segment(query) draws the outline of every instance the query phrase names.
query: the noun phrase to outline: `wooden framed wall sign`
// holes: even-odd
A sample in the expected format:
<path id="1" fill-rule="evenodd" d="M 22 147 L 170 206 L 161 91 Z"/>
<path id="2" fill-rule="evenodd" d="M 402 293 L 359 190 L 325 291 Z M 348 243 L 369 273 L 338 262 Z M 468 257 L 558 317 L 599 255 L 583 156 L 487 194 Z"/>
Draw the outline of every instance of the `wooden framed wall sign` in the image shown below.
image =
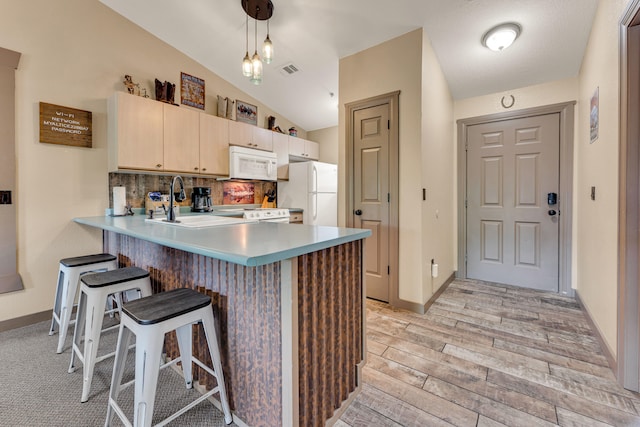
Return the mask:
<path id="1" fill-rule="evenodd" d="M 92 146 L 92 112 L 51 104 L 40 102 L 39 107 L 40 115 L 39 119 L 40 123 L 40 142 L 45 143 L 91 148 Z"/>
<path id="2" fill-rule="evenodd" d="M 197 108 L 204 110 L 205 106 L 205 84 L 204 80 L 194 76 L 181 72 L 181 104 Z"/>

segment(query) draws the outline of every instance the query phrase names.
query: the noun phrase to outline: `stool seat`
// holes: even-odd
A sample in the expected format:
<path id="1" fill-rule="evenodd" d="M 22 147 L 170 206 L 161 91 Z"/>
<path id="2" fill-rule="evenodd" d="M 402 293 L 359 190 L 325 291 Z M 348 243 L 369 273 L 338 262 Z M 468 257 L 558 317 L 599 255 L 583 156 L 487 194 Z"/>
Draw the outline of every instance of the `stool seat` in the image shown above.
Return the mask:
<path id="1" fill-rule="evenodd" d="M 210 297 L 192 289 L 182 288 L 156 294 L 123 304 L 123 306 L 112 378 L 105 427 L 111 426 L 113 415 L 117 415 L 126 426 L 151 427 L 159 370 L 180 362 L 187 390 L 192 389 L 194 363 L 216 378 L 217 386 L 202 395 L 189 404 L 163 420 L 155 426 L 164 426 L 214 394 L 219 393 L 220 401 L 226 424 L 230 424 L 233 420 L 226 393 L 214 316 Z M 201 322 L 204 331 L 213 369 L 202 362 L 193 355 L 193 325 Z M 178 343 L 179 356 L 171 361 L 161 364 L 163 345 L 165 334 L 175 330 Z M 132 335 L 136 337 L 135 376 L 133 381 L 122 385 L 122 380 L 129 347 L 129 341 Z M 128 419 L 117 401 L 120 391 L 131 384 L 134 385 L 134 400 L 133 423 Z"/>
<path id="2" fill-rule="evenodd" d="M 136 267 L 128 267 L 97 273 L 86 274 L 81 277 L 81 286 L 72 346 L 71 359 L 68 372 L 73 373 L 76 369 L 75 362 L 77 357 L 83 364 L 83 385 L 81 402 L 86 402 L 89 396 L 95 364 L 115 355 L 115 351 L 98 357 L 98 351 L 101 333 L 119 326 L 115 325 L 103 330 L 104 313 L 103 308 L 110 297 L 115 296 L 117 308 L 113 311 L 121 312 L 123 304 L 122 294 L 128 296 L 130 291 L 143 297 L 151 295 L 151 288 L 149 271 Z M 81 344 L 84 339 L 84 345 Z"/>
<path id="3" fill-rule="evenodd" d="M 99 263 L 113 261 L 117 259 L 114 255 L 107 253 L 100 253 L 102 254 L 97 254 L 66 258 L 59 260 L 61 264 L 67 267 L 77 267 L 86 265 Z"/>
<path id="4" fill-rule="evenodd" d="M 87 274 L 82 277 L 81 280 L 84 284 L 91 288 L 95 288 L 102 287 L 145 278 L 149 276 L 149 272 L 139 267 L 127 267 L 100 273 Z"/>
<path id="5" fill-rule="evenodd" d="M 209 305 L 211 302 L 211 298 L 205 294 L 186 288 L 180 288 L 156 294 L 149 297 L 136 300 L 124 304 L 123 311 L 133 319 L 137 323 L 143 325 L 149 325 L 159 323 Z"/>
<path id="6" fill-rule="evenodd" d="M 74 323 L 71 319 L 72 313 L 80 279 L 84 274 L 116 269 L 118 265 L 117 257 L 108 253 L 100 253 L 96 254 L 60 259 L 59 267 L 58 280 L 52 314 L 52 318 L 49 335 L 53 335 L 57 328 L 59 332 L 58 341 L 56 352 L 61 353 L 63 349 L 66 338 L 68 327 Z M 110 309 L 112 301 L 108 301 Z"/>

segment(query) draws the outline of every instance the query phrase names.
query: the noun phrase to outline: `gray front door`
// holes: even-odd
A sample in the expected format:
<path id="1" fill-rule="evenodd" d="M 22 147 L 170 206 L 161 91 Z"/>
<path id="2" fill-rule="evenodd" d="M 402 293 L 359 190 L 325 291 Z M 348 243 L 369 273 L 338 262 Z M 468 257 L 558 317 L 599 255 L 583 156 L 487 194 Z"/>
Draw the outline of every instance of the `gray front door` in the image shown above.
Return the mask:
<path id="1" fill-rule="evenodd" d="M 477 279 L 558 292 L 559 276 L 558 252 L 559 232 L 558 217 L 562 200 L 557 200 L 558 204 L 551 204 L 548 195 L 559 192 L 559 137 L 560 120 L 559 113 L 500 121 L 469 126 L 467 136 L 467 243 L 467 277 Z"/>

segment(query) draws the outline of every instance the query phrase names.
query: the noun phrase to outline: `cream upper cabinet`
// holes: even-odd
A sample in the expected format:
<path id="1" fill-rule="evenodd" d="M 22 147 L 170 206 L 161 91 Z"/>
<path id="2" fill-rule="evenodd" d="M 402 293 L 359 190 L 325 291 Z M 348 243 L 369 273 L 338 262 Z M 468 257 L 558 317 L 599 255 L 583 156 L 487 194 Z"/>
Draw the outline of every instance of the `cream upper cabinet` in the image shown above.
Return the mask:
<path id="1" fill-rule="evenodd" d="M 259 128 L 255 126 L 243 123 L 242 122 L 230 121 L 229 124 L 229 144 L 269 151 L 273 151 L 272 133 L 270 130 Z"/>
<path id="2" fill-rule="evenodd" d="M 319 144 L 315 142 L 306 140 L 305 139 L 291 136 L 289 136 L 289 156 L 291 157 L 308 160 L 319 160 Z"/>
<path id="3" fill-rule="evenodd" d="M 277 176 L 278 179 L 288 179 L 289 175 L 289 139 L 288 135 L 277 132 L 272 132 L 273 151 L 277 156 L 277 167 L 278 171 Z"/>
<path id="4" fill-rule="evenodd" d="M 267 151 L 273 151 L 273 144 L 272 137 L 273 133 L 271 130 L 255 127 L 253 127 L 253 140 L 254 146 L 252 147 L 259 149 Z"/>
<path id="5" fill-rule="evenodd" d="M 200 172 L 204 174 L 225 175 L 229 175 L 229 125 L 230 121 L 222 118 L 200 112 Z"/>
<path id="6" fill-rule="evenodd" d="M 164 170 L 172 172 L 200 173 L 200 113 L 190 109 L 167 104 L 162 104 L 164 108 L 164 120 L 163 124 L 164 134 Z"/>
<path id="7" fill-rule="evenodd" d="M 123 169 L 164 170 L 163 128 L 163 104 L 156 101 L 122 92 L 117 92 L 109 99 L 108 108 L 109 171 Z"/>

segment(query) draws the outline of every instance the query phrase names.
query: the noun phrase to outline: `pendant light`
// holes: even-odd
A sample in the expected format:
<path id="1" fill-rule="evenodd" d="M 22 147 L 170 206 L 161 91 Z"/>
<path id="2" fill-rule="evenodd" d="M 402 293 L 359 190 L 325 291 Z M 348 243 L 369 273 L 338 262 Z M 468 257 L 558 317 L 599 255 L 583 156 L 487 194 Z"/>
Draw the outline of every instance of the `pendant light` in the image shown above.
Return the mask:
<path id="1" fill-rule="evenodd" d="M 252 74 L 250 79 L 253 84 L 258 85 L 262 82 L 262 76 L 263 66 L 262 61 L 260 57 L 257 52 L 257 20 L 255 20 L 255 29 L 254 36 L 255 34 L 254 47 L 255 47 L 254 54 L 251 60 L 252 64 Z"/>
<path id="2" fill-rule="evenodd" d="M 267 20 L 267 35 L 265 41 L 264 39 L 263 48 L 263 55 L 264 61 L 266 64 L 270 64 L 272 62 L 273 58 L 273 45 L 270 39 L 269 34 L 269 20 Z"/>
<path id="3" fill-rule="evenodd" d="M 267 34 L 262 49 L 264 60 L 267 64 L 271 63 L 273 59 L 273 45 L 270 39 L 269 32 L 269 21 L 273 14 L 274 7 L 271 0 L 241 0 L 241 4 L 246 14 L 246 52 L 243 61 L 243 75 L 249 77 L 251 82 L 258 85 L 262 82 L 263 74 L 263 61 L 257 51 L 257 20 L 267 21 Z M 249 16 L 255 20 L 254 43 L 254 55 L 250 57 L 248 51 L 248 20 Z"/>
<path id="4" fill-rule="evenodd" d="M 251 77 L 252 73 L 252 64 L 248 51 L 248 15 L 246 15 L 246 51 L 245 56 L 242 63 L 242 67 L 243 75 L 246 77 Z"/>

